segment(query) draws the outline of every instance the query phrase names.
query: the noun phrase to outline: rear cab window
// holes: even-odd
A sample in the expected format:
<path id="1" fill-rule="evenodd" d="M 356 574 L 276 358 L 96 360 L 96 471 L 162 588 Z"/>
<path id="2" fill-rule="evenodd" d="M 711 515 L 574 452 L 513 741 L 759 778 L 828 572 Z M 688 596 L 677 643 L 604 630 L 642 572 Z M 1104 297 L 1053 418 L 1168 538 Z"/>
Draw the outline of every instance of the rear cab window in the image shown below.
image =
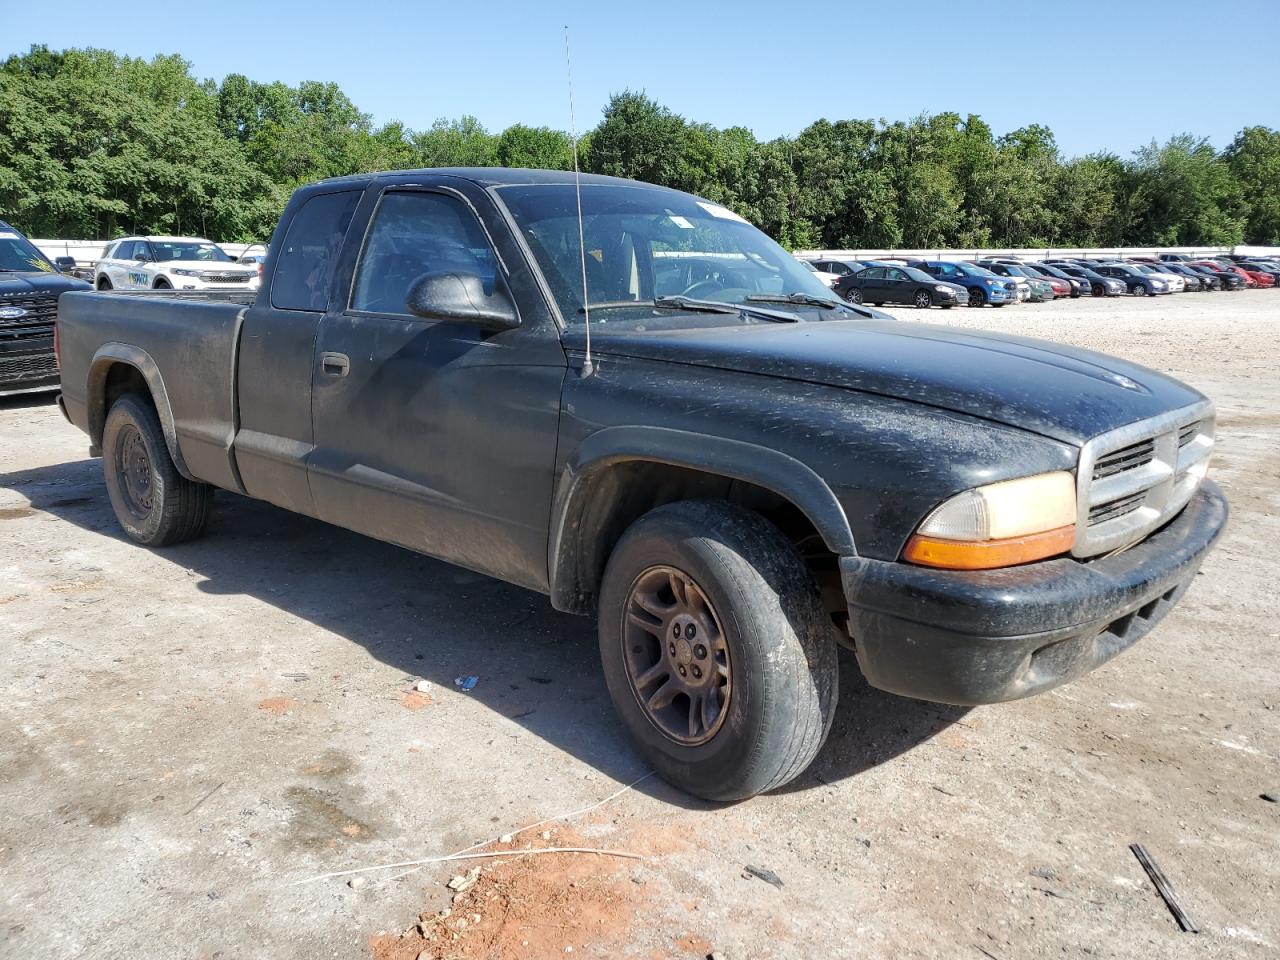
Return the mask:
<path id="1" fill-rule="evenodd" d="M 334 193 L 316 194 L 307 199 L 295 215 L 289 226 L 276 261 L 271 284 L 271 305 L 278 310 L 325 311 L 328 301 L 330 284 L 343 241 L 357 205 L 362 195 L 362 190 L 348 190 Z"/>

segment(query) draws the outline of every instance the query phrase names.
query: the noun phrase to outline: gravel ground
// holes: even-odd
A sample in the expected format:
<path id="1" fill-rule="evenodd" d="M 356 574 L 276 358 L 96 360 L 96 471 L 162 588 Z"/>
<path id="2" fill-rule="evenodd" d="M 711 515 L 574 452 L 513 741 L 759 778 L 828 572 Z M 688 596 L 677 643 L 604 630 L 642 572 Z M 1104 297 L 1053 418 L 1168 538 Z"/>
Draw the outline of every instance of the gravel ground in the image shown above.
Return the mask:
<path id="1" fill-rule="evenodd" d="M 551 854 L 505 861 L 452 904 L 446 881 L 470 862 L 296 883 L 320 873 L 446 854 L 539 820 L 592 805 L 646 773 L 614 719 L 600 680 L 591 622 L 554 613 L 542 597 L 254 502 L 223 495 L 206 538 L 158 553 L 134 547 L 120 535 L 84 440 L 44 397 L 0 401 L 0 758 L 0 952 L 5 956 L 315 958 L 486 956 L 693 957 L 984 957 L 1276 957 L 1280 942 L 1280 806 L 1259 796 L 1280 793 L 1280 562 L 1269 556 L 1280 534 L 1280 293 L 1253 292 L 930 312 L 934 322 L 1031 334 L 1119 354 L 1189 380 L 1219 402 L 1219 442 L 1212 472 L 1233 500 L 1232 528 L 1177 611 L 1129 653 L 1067 687 L 1020 703 L 966 710 L 902 700 L 867 689 L 846 657 L 837 727 L 811 771 L 783 792 L 724 809 L 691 801 L 652 777 L 567 825 L 541 826 L 497 847 L 585 845 L 644 852 L 645 860 Z M 1181 934 L 1127 846 L 1145 843 L 1204 930 Z M 455 676 L 480 677 L 469 694 L 454 687 Z M 743 870 L 747 865 L 777 876 L 779 887 Z"/>

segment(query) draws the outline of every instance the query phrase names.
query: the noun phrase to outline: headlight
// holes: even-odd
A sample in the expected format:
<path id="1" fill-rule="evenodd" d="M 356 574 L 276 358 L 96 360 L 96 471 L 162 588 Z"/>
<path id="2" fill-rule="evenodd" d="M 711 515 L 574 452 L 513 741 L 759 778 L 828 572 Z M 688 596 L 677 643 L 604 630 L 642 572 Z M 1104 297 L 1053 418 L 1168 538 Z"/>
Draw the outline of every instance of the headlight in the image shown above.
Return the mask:
<path id="1" fill-rule="evenodd" d="M 174 268 L 171 272 L 176 275 L 188 277 L 199 277 L 199 271 L 187 269 Z"/>
<path id="2" fill-rule="evenodd" d="M 1075 479 L 1070 472 L 1058 471 L 978 487 L 956 495 L 933 510 L 909 540 L 902 556 L 905 561 L 932 567 L 972 570 L 1011 566 L 1061 554 L 1069 550 L 1075 538 L 1076 508 Z"/>
<path id="3" fill-rule="evenodd" d="M 940 284 L 935 286 L 935 290 L 939 292 L 946 293 L 950 293 L 952 292 L 949 287 Z"/>
<path id="4" fill-rule="evenodd" d="M 989 286 L 996 287 L 1000 286 L 1001 281 L 997 280 L 993 278 L 985 278 L 984 283 Z"/>

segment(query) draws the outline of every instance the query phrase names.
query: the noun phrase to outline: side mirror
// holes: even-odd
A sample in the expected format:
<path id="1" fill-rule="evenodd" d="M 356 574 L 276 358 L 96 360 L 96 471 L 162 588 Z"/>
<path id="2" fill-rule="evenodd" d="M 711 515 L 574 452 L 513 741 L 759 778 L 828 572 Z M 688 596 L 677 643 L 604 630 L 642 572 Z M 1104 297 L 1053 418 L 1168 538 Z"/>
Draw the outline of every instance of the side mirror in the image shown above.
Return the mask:
<path id="1" fill-rule="evenodd" d="M 500 281 L 494 285 L 493 293 L 486 293 L 483 280 L 476 274 L 452 271 L 424 274 L 410 286 L 406 301 L 407 312 L 424 319 L 457 322 L 471 324 L 487 332 L 499 332 L 516 328 L 520 322 L 513 303 Z"/>
<path id="2" fill-rule="evenodd" d="M 76 262 L 74 258 L 70 256 L 60 256 L 55 258 L 55 266 L 60 273 L 69 274 L 74 273 L 76 266 Z"/>

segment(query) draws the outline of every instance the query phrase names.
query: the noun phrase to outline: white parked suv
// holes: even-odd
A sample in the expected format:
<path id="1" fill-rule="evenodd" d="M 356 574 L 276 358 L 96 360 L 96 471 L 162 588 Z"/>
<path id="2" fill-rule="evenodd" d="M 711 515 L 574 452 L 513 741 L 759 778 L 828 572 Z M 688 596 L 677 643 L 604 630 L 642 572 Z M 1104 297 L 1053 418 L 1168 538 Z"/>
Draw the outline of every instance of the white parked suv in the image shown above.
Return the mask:
<path id="1" fill-rule="evenodd" d="M 160 236 L 120 238 L 108 244 L 95 267 L 95 286 L 100 289 L 256 290 L 261 280 L 257 267 L 238 264 L 217 245 L 204 238 Z"/>

